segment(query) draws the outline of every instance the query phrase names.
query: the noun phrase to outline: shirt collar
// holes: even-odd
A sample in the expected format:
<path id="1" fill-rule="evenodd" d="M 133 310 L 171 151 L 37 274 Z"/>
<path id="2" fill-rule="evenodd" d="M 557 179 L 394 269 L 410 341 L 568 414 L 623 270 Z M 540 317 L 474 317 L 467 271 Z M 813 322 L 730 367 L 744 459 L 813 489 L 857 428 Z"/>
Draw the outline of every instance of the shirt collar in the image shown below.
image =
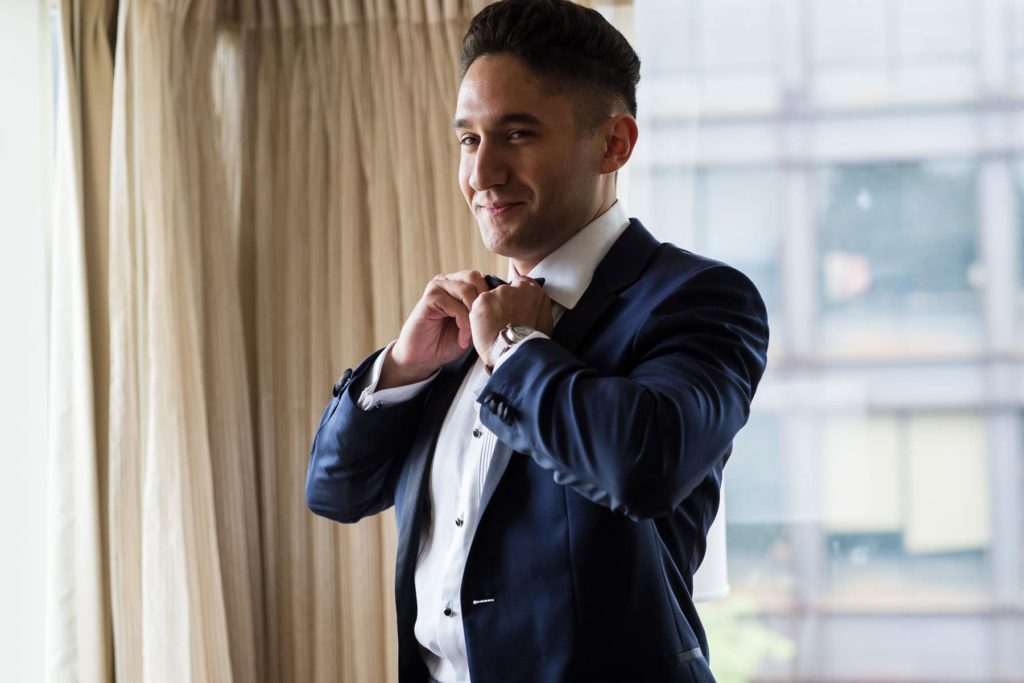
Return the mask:
<path id="1" fill-rule="evenodd" d="M 616 201 L 610 208 L 585 226 L 566 242 L 536 265 L 528 274 L 532 278 L 545 278 L 544 289 L 549 297 L 567 309 L 573 309 L 589 286 L 597 267 L 615 242 L 630 223 L 621 202 Z M 510 280 L 517 274 L 514 266 L 510 261 L 508 270 Z"/>

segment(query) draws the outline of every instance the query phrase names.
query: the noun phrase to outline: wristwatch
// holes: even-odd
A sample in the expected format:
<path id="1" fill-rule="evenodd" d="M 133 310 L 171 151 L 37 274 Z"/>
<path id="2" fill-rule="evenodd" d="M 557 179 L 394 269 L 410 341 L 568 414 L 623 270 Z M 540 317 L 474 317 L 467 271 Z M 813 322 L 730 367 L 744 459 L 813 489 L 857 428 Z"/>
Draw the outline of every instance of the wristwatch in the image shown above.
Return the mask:
<path id="1" fill-rule="evenodd" d="M 488 373 L 492 372 L 495 364 L 500 357 L 515 345 L 536 331 L 529 326 L 510 323 L 500 332 L 488 355 L 488 359 L 484 362 Z"/>

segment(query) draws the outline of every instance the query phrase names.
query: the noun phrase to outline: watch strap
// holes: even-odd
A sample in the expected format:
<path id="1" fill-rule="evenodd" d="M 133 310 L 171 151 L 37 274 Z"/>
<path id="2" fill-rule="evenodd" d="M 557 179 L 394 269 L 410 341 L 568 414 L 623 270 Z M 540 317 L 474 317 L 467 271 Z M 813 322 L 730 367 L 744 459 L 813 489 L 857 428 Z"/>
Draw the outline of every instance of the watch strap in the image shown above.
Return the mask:
<path id="1" fill-rule="evenodd" d="M 485 368 L 489 374 L 493 372 L 494 366 L 498 359 L 512 348 L 516 344 L 535 332 L 535 330 L 527 326 L 508 324 L 499 334 L 495 342 L 492 346 L 485 361 Z"/>

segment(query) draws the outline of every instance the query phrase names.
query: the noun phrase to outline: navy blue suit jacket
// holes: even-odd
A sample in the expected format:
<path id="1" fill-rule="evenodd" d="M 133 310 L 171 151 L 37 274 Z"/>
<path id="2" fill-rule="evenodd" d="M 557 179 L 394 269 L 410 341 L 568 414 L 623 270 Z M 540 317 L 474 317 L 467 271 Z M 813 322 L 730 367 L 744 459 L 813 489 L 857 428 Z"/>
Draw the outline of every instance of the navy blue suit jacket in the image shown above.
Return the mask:
<path id="1" fill-rule="evenodd" d="M 712 682 L 705 636 L 692 600 L 692 577 L 703 557 L 707 531 L 717 511 L 722 471 L 765 367 L 768 335 L 765 307 L 754 285 L 736 269 L 657 241 L 635 218 L 603 259 L 581 301 L 560 320 L 550 340 L 529 340 L 493 374 L 479 396 L 481 420 L 500 440 L 491 464 L 498 472 L 483 493 L 482 514 L 460 586 L 469 668 L 474 683 L 593 681 Z M 417 609 L 413 579 L 422 522 L 427 518 L 429 467 L 442 421 L 457 390 L 476 357 L 472 350 L 450 365 L 415 399 L 380 410 L 362 411 L 352 388 L 371 368 L 376 352 L 339 383 L 314 439 L 306 486 L 307 504 L 317 514 L 348 524 L 396 505 L 398 529 L 396 596 L 401 683 L 418 683 L 427 677 L 413 632 Z"/>

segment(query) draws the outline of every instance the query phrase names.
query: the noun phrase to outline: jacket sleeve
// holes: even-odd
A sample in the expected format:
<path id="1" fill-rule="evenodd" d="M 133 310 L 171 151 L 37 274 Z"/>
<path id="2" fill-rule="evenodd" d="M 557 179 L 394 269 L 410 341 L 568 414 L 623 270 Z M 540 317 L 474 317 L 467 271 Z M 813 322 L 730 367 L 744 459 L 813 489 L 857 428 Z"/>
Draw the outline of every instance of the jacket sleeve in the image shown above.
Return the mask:
<path id="1" fill-rule="evenodd" d="M 371 370 L 379 351 L 365 360 L 351 376 L 338 395 L 327 405 L 312 445 L 306 483 L 306 503 L 312 512 L 339 522 L 353 523 L 382 511 L 394 504 L 395 480 L 411 444 L 427 391 L 421 392 L 418 396 L 383 409 L 363 410 L 357 403 L 356 389 L 364 384 L 364 378 Z"/>
<path id="2" fill-rule="evenodd" d="M 766 365 L 768 330 L 764 304 L 754 285 L 738 271 L 722 264 L 701 270 L 655 306 L 638 325 L 633 342 L 632 366 L 611 374 L 589 367 L 553 340 L 531 339 L 494 373 L 480 396 L 482 422 L 502 440 L 554 473 L 555 482 L 569 486 L 591 500 L 636 519 L 662 516 L 676 508 L 730 449 L 733 438 L 746 421 L 754 393 Z"/>

